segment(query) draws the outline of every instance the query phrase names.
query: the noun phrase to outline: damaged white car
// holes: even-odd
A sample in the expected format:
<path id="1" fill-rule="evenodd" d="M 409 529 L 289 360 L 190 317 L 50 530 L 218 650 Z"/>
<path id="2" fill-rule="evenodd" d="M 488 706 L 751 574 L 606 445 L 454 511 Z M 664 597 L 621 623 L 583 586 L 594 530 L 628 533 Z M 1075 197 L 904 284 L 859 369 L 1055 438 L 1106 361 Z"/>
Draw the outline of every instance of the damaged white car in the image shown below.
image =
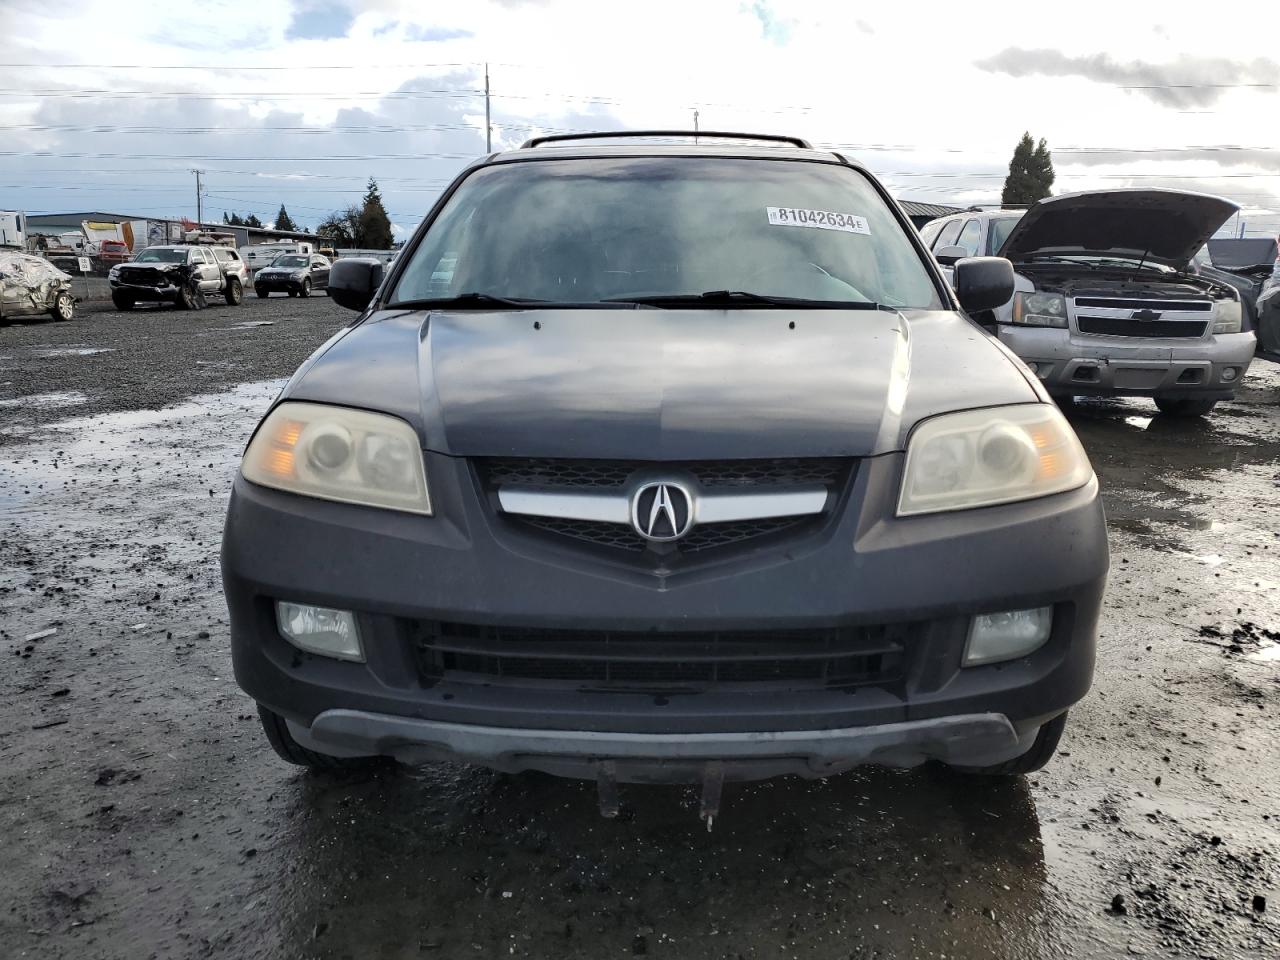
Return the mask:
<path id="1" fill-rule="evenodd" d="M 1150 396 L 1163 414 L 1201 417 L 1220 400 L 1232 398 L 1255 353 L 1255 333 L 1245 324 L 1239 292 L 1226 282 L 1197 274 L 1190 262 L 1198 250 L 1239 209 L 1226 199 L 1187 192 L 1157 189 L 1117 189 L 1059 196 L 1041 201 L 1026 211 L 968 212 L 929 223 L 921 232 L 939 262 L 947 266 L 967 256 L 993 254 L 1009 258 L 1015 266 L 1015 296 L 1007 304 L 973 319 L 993 327 L 1001 340 L 1030 366 L 1052 396 L 1064 398 L 1082 395 Z"/>
<path id="2" fill-rule="evenodd" d="M 71 277 L 42 258 L 8 250 L 0 250 L 0 325 L 17 319 L 48 316 L 57 321 L 70 321 L 74 314 L 75 299 L 71 292 Z"/>

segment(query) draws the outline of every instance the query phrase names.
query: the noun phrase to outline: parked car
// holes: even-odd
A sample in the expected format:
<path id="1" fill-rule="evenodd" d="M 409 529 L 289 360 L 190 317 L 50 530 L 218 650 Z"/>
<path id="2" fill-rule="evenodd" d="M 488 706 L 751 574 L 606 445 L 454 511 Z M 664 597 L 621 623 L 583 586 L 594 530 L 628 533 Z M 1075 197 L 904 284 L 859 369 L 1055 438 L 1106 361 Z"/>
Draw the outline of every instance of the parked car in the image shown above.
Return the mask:
<path id="1" fill-rule="evenodd" d="M 1069 710 L 1089 689 L 1108 553 L 1097 479 L 1069 423 L 1023 364 L 965 315 L 1001 306 L 1014 292 L 1009 262 L 980 256 L 954 266 L 954 292 L 885 188 L 861 165 L 793 139 L 703 133 L 663 145 L 605 135 L 543 138 L 472 164 L 455 179 L 392 267 L 360 257 L 334 263 L 330 296 L 360 316 L 302 365 L 252 435 L 230 501 L 221 556 L 237 681 L 257 701 L 266 738 L 285 761 L 323 769 L 359 766 L 380 755 L 411 762 L 456 758 L 508 771 L 531 769 L 598 780 L 603 812 L 615 811 L 618 781 L 701 782 L 704 814 L 715 813 L 721 781 L 778 775 L 827 776 L 867 761 L 905 767 L 931 758 L 977 774 L 1020 774 L 1052 758 Z"/>
<path id="2" fill-rule="evenodd" d="M 259 298 L 267 297 L 273 292 L 284 292 L 291 296 L 308 297 L 313 289 L 322 289 L 327 286 L 330 273 L 330 260 L 317 254 L 284 254 L 273 260 L 271 264 L 254 275 L 255 292 Z"/>
<path id="3" fill-rule="evenodd" d="M 1238 208 L 1222 198 L 1174 190 L 1120 189 L 1058 196 L 1044 200 L 1025 211 L 967 212 L 929 223 L 921 233 L 940 263 L 947 265 L 977 253 L 993 252 L 1014 262 L 1017 290 L 1009 302 L 981 317 L 1037 375 L 1051 395 L 1062 398 L 1081 395 L 1150 396 L 1163 414 L 1195 417 L 1210 412 L 1218 400 L 1230 398 L 1246 374 L 1254 353 L 1255 335 L 1246 324 L 1239 294 L 1231 284 L 1197 273 L 1192 257 Z"/>
<path id="4" fill-rule="evenodd" d="M 170 302 L 183 309 L 193 309 L 204 305 L 204 296 L 222 294 L 230 304 L 240 303 L 238 293 L 233 292 L 234 284 L 229 284 L 211 250 L 203 246 L 172 245 L 147 247 L 134 260 L 113 267 L 108 274 L 112 300 L 118 310 L 130 310 L 139 302 L 149 301 Z"/>
<path id="5" fill-rule="evenodd" d="M 16 319 L 48 316 L 57 321 L 68 321 L 73 318 L 75 300 L 71 291 L 72 277 L 58 269 L 45 259 L 8 249 L 0 249 L 0 325 Z"/>
<path id="6" fill-rule="evenodd" d="M 272 241 L 241 246 L 238 251 L 251 273 L 270 265 L 275 259 L 286 254 L 303 254 L 310 255 L 317 252 L 309 241 Z"/>

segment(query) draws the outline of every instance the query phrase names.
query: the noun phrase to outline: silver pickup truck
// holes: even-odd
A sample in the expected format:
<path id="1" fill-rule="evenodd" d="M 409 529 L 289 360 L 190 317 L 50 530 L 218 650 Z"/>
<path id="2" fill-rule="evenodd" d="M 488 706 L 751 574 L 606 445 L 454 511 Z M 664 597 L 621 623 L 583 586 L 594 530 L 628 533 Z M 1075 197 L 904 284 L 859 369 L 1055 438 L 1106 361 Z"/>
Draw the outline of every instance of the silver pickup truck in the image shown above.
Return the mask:
<path id="1" fill-rule="evenodd" d="M 204 296 L 221 295 L 229 306 L 241 304 L 243 296 L 243 265 L 236 256 L 236 262 L 223 264 L 215 254 L 214 249 L 203 245 L 148 246 L 134 260 L 113 267 L 108 276 L 112 300 L 118 310 L 130 310 L 139 302 L 170 302 L 182 309 L 194 309 L 204 306 Z"/>
<path id="2" fill-rule="evenodd" d="M 1222 198 L 1180 191 L 1152 189 L 1120 189 L 1056 196 L 1023 211 L 972 211 L 929 222 L 921 234 L 944 269 L 965 257 L 996 254 L 1014 261 L 1015 295 L 1008 303 L 973 319 L 994 327 L 999 337 L 1032 369 L 1052 395 L 1151 396 L 1162 413 L 1180 416 L 1206 415 L 1220 399 L 1232 398 L 1255 353 L 1255 334 L 1244 322 L 1239 292 L 1228 283 L 1201 275 L 1191 265 L 1195 254 L 1238 208 Z"/>

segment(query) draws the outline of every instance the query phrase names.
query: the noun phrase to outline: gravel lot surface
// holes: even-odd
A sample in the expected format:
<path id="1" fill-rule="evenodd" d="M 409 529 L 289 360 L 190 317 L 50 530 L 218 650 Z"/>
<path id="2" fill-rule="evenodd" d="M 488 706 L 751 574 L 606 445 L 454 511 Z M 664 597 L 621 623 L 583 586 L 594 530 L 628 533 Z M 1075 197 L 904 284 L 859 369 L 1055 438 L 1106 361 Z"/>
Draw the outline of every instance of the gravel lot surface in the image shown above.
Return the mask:
<path id="1" fill-rule="evenodd" d="M 232 677 L 217 557 L 225 500 L 248 432 L 295 365 L 352 317 L 325 300 L 275 299 L 195 312 L 83 310 L 72 323 L 0 328 L 0 652 L 10 663 L 0 681 L 0 829 L 6 853 L 0 875 L 0 956 L 33 958 L 498 957 L 1112 958 L 1122 956 L 1268 958 L 1280 956 L 1280 749 L 1273 731 L 1280 705 L 1280 499 L 1280 374 L 1259 361 L 1237 400 L 1203 421 L 1167 421 L 1146 401 L 1079 403 L 1071 415 L 1103 480 L 1114 558 L 1094 691 L 1074 712 L 1056 761 L 1026 782 L 975 782 L 934 770 L 859 772 L 823 782 L 777 781 L 727 788 L 723 814 L 708 834 L 690 789 L 624 787 L 622 817 L 600 820 L 592 784 L 440 766 L 350 781 L 303 773 L 276 760 Z"/>

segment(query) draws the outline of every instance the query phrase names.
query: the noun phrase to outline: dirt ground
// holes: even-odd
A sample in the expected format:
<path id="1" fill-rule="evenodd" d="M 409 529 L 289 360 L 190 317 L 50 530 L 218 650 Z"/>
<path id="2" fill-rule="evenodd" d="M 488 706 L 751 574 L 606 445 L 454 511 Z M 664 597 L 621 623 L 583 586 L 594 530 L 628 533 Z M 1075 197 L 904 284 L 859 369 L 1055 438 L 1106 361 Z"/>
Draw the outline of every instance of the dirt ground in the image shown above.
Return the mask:
<path id="1" fill-rule="evenodd" d="M 820 783 L 785 780 L 727 788 L 723 814 L 708 834 L 691 790 L 625 787 L 620 819 L 599 818 L 593 784 L 441 766 L 345 781 L 301 772 L 277 760 L 263 741 L 252 704 L 233 683 L 217 555 L 227 494 L 247 433 L 296 364 L 352 317 L 325 300 L 274 299 L 192 313 L 85 309 L 72 323 L 0 328 L 0 651 L 10 664 L 0 679 L 0 956 L 42 958 L 322 958 L 497 957 L 1112 958 L 1116 957 L 1263 958 L 1280 957 L 1280 750 L 1273 729 L 1280 706 L 1280 626 L 1280 368 L 1259 361 L 1237 399 L 1203 421 L 1168 421 L 1146 400 L 1080 403 L 1071 415 L 1102 479 L 1114 551 L 1095 689 L 1075 711 L 1056 761 L 1026 782 L 976 782 L 931 769 L 898 772 L 870 769 Z"/>

